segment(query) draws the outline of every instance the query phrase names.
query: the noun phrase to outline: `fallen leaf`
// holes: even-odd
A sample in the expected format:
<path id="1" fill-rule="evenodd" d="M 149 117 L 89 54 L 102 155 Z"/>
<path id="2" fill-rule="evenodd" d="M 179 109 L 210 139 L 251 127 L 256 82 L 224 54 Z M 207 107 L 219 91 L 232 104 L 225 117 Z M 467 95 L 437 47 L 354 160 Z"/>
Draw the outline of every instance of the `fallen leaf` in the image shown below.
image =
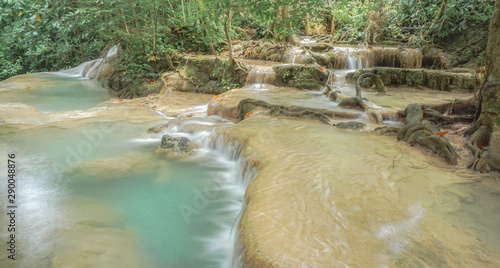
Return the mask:
<path id="1" fill-rule="evenodd" d="M 252 114 L 252 112 L 248 112 L 245 116 L 246 117 L 251 114 Z"/>
<path id="2" fill-rule="evenodd" d="M 124 99 L 119 99 L 119 101 L 124 101 Z"/>
<path id="3" fill-rule="evenodd" d="M 216 99 L 220 97 L 220 94 L 219 94 L 214 97 Z"/>
<path id="4" fill-rule="evenodd" d="M 448 134 L 448 132 L 444 131 L 446 132 L 442 132 L 435 134 L 438 136 L 442 136 Z"/>
<path id="5" fill-rule="evenodd" d="M 323 71 L 324 71 L 324 68 L 321 67 L 320 70 Z"/>

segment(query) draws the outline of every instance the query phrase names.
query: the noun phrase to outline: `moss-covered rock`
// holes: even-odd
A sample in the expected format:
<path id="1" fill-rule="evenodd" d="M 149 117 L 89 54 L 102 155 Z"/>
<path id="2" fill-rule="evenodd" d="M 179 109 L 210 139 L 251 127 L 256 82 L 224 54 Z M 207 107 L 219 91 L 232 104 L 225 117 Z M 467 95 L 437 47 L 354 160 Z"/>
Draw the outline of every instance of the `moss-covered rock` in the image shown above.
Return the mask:
<path id="1" fill-rule="evenodd" d="M 170 77 L 170 82 L 166 81 L 172 86 L 174 90 L 187 92 L 191 92 L 215 94 L 219 94 L 237 87 L 242 87 L 245 83 L 248 72 L 242 68 L 231 69 L 228 59 L 222 58 L 209 58 L 201 57 L 199 58 L 186 58 L 183 66 L 180 71 L 181 75 Z"/>
<path id="2" fill-rule="evenodd" d="M 466 92 L 472 92 L 477 87 L 479 82 L 475 80 L 474 75 L 470 73 L 456 73 L 440 70 L 414 69 L 378 67 L 376 68 L 360 69 L 354 72 L 348 73 L 346 77 L 346 81 L 351 84 L 355 84 L 360 75 L 366 73 L 373 73 L 380 77 L 380 78 L 385 85 L 407 85 L 413 87 L 420 87 L 420 86 L 443 91 Z"/>
<path id="3" fill-rule="evenodd" d="M 264 60 L 271 61 L 280 62 L 284 62 L 284 56 L 288 54 L 287 52 L 293 47 L 285 43 L 278 43 L 266 41 L 251 41 L 242 41 L 238 42 L 234 45 L 233 50 L 235 57 L 240 57 L 250 59 Z"/>
<path id="4" fill-rule="evenodd" d="M 328 78 L 328 73 L 320 69 L 320 67 L 313 65 L 279 65 L 273 67 L 274 72 L 275 70 L 276 76 L 275 85 L 279 86 L 292 87 L 304 89 L 309 90 L 318 90 L 324 87 L 326 82 Z"/>

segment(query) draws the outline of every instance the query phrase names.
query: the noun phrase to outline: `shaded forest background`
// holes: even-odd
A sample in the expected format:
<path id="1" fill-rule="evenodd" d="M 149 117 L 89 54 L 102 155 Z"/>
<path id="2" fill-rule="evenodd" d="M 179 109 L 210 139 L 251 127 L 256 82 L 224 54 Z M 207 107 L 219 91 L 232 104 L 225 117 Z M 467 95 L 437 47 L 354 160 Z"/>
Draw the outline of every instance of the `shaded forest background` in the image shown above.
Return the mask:
<path id="1" fill-rule="evenodd" d="M 492 15 L 494 0 L 335 0 L 322 1 L 306 0 L 296 1 L 276 0 L 250 1 L 234 0 L 164 0 L 86 1 L 64 0 L 39 1 L 35 0 L 0 0 L 0 80 L 20 73 L 61 70 L 98 57 L 105 45 L 119 43 L 124 51 L 121 66 L 132 79 L 155 76 L 148 62 L 164 56 L 191 52 L 217 54 L 222 53 L 229 43 L 235 40 L 260 39 L 264 38 L 280 42 L 293 42 L 294 35 L 329 35 L 329 42 L 343 41 L 358 44 L 408 45 L 422 49 L 437 47 L 445 49 L 454 54 L 453 64 L 480 64 L 483 60 L 487 42 L 489 21 Z"/>

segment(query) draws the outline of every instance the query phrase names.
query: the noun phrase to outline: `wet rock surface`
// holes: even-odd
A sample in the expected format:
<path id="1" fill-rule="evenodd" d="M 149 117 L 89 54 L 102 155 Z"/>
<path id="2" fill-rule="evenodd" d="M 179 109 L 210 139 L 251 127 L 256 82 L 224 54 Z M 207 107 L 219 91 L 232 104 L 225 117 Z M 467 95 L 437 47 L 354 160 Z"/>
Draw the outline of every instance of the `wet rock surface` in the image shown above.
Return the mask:
<path id="1" fill-rule="evenodd" d="M 164 135 L 162 138 L 160 147 L 163 149 L 169 150 L 176 153 L 187 153 L 191 151 L 192 149 L 191 142 L 188 138 L 184 137 L 173 137 L 169 135 Z"/>
<path id="2" fill-rule="evenodd" d="M 280 86 L 292 87 L 310 90 L 318 90 L 325 86 L 325 84 L 328 78 L 328 73 L 320 69 L 320 67 L 312 65 L 278 65 L 273 68 L 276 74 L 276 78 L 274 82 L 275 85 Z"/>
<path id="3" fill-rule="evenodd" d="M 350 121 L 348 122 L 342 122 L 338 123 L 335 125 L 337 128 L 344 129 L 358 130 L 362 129 L 367 125 L 361 122 L 355 121 Z"/>
<path id="4" fill-rule="evenodd" d="M 169 124 L 163 124 L 159 125 L 152 127 L 147 130 L 147 133 L 159 133 L 164 129 L 169 126 L 167 125 Z"/>

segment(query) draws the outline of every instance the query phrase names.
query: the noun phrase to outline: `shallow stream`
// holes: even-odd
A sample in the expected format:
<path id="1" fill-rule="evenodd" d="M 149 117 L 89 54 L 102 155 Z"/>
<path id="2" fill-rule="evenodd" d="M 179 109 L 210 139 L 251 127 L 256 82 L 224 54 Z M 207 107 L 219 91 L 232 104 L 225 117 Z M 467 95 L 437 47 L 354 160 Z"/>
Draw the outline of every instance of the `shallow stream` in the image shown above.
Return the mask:
<path id="1" fill-rule="evenodd" d="M 235 124 L 214 116 L 196 115 L 175 120 L 131 101 L 110 100 L 106 90 L 90 80 L 51 74 L 36 74 L 14 77 L 0 84 L 0 163 L 6 163 L 8 154 L 16 154 L 17 267 L 235 267 L 242 261 L 250 266 L 262 264 L 261 260 L 271 260 L 280 265 L 292 267 L 498 267 L 500 263 L 500 188 L 496 177 L 471 172 L 462 167 L 451 167 L 439 158 L 424 151 L 396 142 L 396 138 L 340 129 L 315 122 L 274 118 L 249 118 Z M 239 89 L 242 97 L 255 97 L 273 103 L 335 109 L 336 105 L 318 92 L 307 92 L 259 84 Z M 197 146 L 192 155 L 182 159 L 173 159 L 155 151 L 163 134 L 189 137 Z M 6 182 L 0 185 L 0 223 L 8 223 Z M 387 95 L 382 106 L 397 107 L 413 100 L 410 93 L 403 102 L 399 94 Z M 0 267 L 12 267 L 6 251 L 0 250 Z M 147 133 L 147 128 L 172 121 L 161 133 Z M 2 226 L 0 239 L 5 242 L 9 234 Z M 248 187 L 243 207 L 244 190 L 252 177 L 256 177 Z M 338 84 L 349 93 L 353 88 Z M 432 93 L 417 98 L 429 99 Z"/>
<path id="2" fill-rule="evenodd" d="M 109 99 L 108 93 L 94 81 L 51 74 L 17 76 L 6 82 L 17 82 L 27 87 L 0 91 L 0 143 L 2 164 L 7 161 L 7 154 L 16 154 L 17 176 L 16 184 L 17 224 L 17 267 L 230 267 L 233 244 L 230 233 L 241 207 L 244 186 L 237 182 L 237 163 L 226 154 L 210 148 L 210 133 L 206 131 L 189 137 L 201 145 L 187 161 L 172 160 L 154 152 L 163 134 L 147 134 L 146 129 L 168 121 L 164 116 L 138 105 Z M 0 254 L 0 267 L 12 267 L 3 249 Z M 0 218 L 2 225 L 7 222 L 6 207 L 2 205 Z M 2 184 L 0 198 L 5 205 L 7 184 Z M 191 135 L 170 128 L 171 135 Z M 2 226 L 1 239 L 5 242 L 8 234 Z"/>

